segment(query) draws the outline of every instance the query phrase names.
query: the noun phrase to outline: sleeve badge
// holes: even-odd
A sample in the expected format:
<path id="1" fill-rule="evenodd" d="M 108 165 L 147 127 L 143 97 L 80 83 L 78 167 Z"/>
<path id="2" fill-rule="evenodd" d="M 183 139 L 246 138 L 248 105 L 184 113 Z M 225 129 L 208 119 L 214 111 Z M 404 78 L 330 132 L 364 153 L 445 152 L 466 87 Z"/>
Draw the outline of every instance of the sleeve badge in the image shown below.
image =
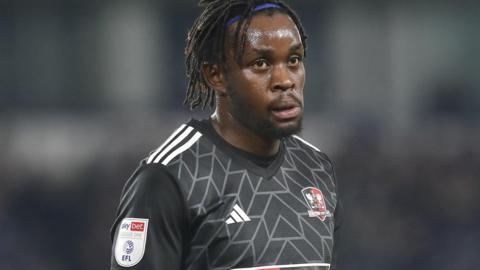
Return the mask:
<path id="1" fill-rule="evenodd" d="M 131 267 L 139 263 L 143 257 L 145 249 L 147 235 L 148 229 L 148 219 L 130 218 L 124 218 L 120 224 L 114 250 L 115 257 L 117 264 L 123 267 Z"/>

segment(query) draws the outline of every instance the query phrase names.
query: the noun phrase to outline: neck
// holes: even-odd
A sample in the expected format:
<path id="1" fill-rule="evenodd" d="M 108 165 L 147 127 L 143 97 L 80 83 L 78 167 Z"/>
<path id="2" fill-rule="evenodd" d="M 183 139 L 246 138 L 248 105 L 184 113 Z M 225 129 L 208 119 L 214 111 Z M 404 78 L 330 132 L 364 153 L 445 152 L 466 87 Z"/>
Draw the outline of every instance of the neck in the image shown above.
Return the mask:
<path id="1" fill-rule="evenodd" d="M 280 140 L 278 139 L 265 138 L 256 133 L 244 125 L 232 116 L 221 103 L 217 102 L 217 106 L 215 111 L 211 118 L 213 126 L 218 134 L 229 143 L 234 146 L 247 152 L 263 156 L 273 156 L 278 152 L 280 145 Z"/>

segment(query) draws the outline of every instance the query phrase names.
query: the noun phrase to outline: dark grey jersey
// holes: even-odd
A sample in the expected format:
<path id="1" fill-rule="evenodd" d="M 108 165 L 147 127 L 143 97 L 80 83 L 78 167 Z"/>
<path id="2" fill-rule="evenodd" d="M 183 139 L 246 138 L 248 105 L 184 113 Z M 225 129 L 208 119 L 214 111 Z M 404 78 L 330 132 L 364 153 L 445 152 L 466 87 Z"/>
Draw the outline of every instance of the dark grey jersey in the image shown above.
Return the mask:
<path id="1" fill-rule="evenodd" d="M 175 131 L 166 142 L 146 158 L 125 185 L 112 232 L 113 239 L 111 269 L 200 269 L 333 269 L 332 263 L 334 236 L 339 227 L 337 218 L 339 214 L 336 183 L 331 162 L 326 155 L 296 135 L 282 139 L 280 151 L 268 166 L 260 166 L 239 150 L 230 145 L 216 133 L 209 122 L 192 120 Z"/>

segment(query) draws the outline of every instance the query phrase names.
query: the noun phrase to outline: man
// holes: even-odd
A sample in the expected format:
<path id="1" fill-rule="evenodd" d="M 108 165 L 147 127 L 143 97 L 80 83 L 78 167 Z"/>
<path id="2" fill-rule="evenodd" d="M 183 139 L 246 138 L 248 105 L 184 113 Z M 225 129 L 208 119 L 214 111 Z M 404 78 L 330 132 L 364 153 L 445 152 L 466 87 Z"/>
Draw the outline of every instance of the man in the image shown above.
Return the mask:
<path id="1" fill-rule="evenodd" d="M 199 2 L 205 9 L 189 32 L 186 49 L 187 74 L 189 81 L 186 101 L 192 108 L 209 105 L 214 106 L 215 110 L 211 118 L 203 121 L 193 120 L 177 129 L 163 144 L 146 158 L 125 185 L 112 232 L 113 239 L 111 269 L 332 269 L 334 237 L 339 227 L 337 189 L 331 162 L 326 155 L 294 134 L 300 132 L 303 110 L 303 92 L 305 73 L 303 62 L 306 46 L 303 28 L 294 12 L 281 1 L 207 0 Z"/>

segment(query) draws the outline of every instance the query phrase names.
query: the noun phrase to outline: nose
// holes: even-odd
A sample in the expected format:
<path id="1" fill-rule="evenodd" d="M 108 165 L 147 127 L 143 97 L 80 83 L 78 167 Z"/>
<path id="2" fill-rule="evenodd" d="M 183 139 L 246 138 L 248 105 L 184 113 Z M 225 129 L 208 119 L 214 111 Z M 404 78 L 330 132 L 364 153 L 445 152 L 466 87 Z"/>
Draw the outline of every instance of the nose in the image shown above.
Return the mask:
<path id="1" fill-rule="evenodd" d="M 294 85 L 294 81 L 292 80 L 290 72 L 287 66 L 282 64 L 283 65 L 278 65 L 273 68 L 271 80 L 272 80 L 272 85 L 273 90 L 285 91 L 291 89 L 293 89 Z"/>

